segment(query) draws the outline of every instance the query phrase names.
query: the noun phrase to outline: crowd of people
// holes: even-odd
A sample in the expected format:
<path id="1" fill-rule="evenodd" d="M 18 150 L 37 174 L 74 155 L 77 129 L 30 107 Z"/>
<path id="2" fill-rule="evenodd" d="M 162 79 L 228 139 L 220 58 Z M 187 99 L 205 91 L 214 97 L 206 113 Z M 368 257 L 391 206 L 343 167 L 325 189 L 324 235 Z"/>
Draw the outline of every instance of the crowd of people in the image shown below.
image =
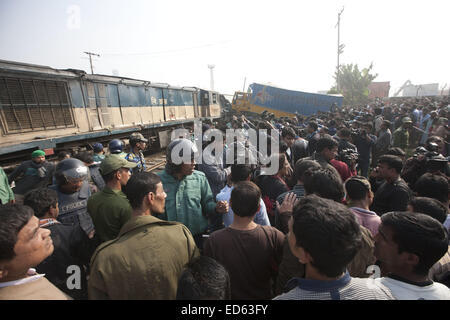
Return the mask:
<path id="1" fill-rule="evenodd" d="M 0 168 L 0 299 L 273 299 L 277 300 L 348 299 L 363 300 L 450 299 L 449 192 L 449 122 L 450 102 L 448 98 L 417 98 L 377 101 L 365 106 L 336 108 L 307 117 L 300 115 L 278 118 L 267 112 L 257 116 L 234 114 L 217 122 L 203 122 L 201 151 L 192 136 L 174 137 L 166 149 L 166 167 L 159 173 L 148 172 L 143 153 L 149 142 L 141 133 L 131 134 L 128 153 L 120 139 L 111 140 L 107 149 L 100 143 L 93 144 L 91 150 L 75 154 L 59 153 L 57 165 L 47 160 L 43 150 L 35 150 L 28 159 L 8 175 Z M 261 151 L 261 139 L 266 139 L 269 164 L 251 161 L 252 155 Z M 229 129 L 238 130 L 244 139 L 232 142 L 213 138 Z M 239 151 L 239 143 L 243 147 L 245 162 L 229 158 L 230 150 Z M 250 138 L 252 129 L 265 131 L 255 146 Z M 277 149 L 271 149 L 273 137 L 266 132 L 275 133 Z M 268 175 L 266 169 L 274 163 L 278 169 Z"/>

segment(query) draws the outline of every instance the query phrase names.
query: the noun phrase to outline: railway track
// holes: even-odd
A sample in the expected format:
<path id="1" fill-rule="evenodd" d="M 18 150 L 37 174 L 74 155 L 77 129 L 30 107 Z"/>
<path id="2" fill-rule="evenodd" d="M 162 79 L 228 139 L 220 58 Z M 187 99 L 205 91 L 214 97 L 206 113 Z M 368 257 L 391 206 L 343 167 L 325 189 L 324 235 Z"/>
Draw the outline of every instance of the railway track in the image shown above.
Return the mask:
<path id="1" fill-rule="evenodd" d="M 158 171 L 163 170 L 166 163 L 166 161 L 165 152 L 161 152 L 150 156 L 146 160 L 147 172 Z"/>

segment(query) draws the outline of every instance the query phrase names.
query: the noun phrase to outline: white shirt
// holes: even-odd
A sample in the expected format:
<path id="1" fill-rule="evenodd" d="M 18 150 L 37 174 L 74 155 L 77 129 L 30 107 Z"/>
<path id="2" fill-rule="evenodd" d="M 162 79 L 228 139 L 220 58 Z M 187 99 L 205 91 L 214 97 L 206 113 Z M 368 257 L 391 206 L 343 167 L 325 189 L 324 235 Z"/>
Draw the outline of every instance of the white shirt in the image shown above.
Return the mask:
<path id="1" fill-rule="evenodd" d="M 35 281 L 45 276 L 45 274 L 37 274 L 35 269 L 34 268 L 30 268 L 27 272 L 28 277 L 12 281 L 6 282 L 0 282 L 0 288 L 18 285 L 20 285 L 34 281 Z"/>
<path id="2" fill-rule="evenodd" d="M 414 285 L 387 277 L 374 279 L 376 284 L 381 284 L 389 288 L 395 298 L 399 300 L 450 300 L 450 289 L 444 285 L 440 283 L 434 282 L 427 286 L 418 286 Z"/>

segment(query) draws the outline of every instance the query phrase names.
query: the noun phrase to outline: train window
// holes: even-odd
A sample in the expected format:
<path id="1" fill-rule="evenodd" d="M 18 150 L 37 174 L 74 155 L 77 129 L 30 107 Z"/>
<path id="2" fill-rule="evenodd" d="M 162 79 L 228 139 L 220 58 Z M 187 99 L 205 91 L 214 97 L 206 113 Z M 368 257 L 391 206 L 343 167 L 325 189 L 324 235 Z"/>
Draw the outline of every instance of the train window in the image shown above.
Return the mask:
<path id="1" fill-rule="evenodd" d="M 106 86 L 107 90 L 107 96 L 108 106 L 111 107 L 119 107 L 119 101 L 118 90 L 118 86 L 116 85 L 110 84 Z"/>
<path id="2" fill-rule="evenodd" d="M 216 104 L 217 102 L 217 95 L 213 93 L 212 96 L 213 103 Z"/>
<path id="3" fill-rule="evenodd" d="M 143 87 L 135 87 L 136 95 L 137 93 L 138 106 L 146 106 L 149 104 L 146 101 L 146 96 L 145 91 Z"/>
<path id="4" fill-rule="evenodd" d="M 184 91 L 182 91 L 181 94 L 182 99 L 184 107 L 185 106 L 193 106 L 193 96 L 192 92 Z"/>
<path id="5" fill-rule="evenodd" d="M 63 81 L 48 81 L 28 79 L 10 78 L 0 78 L 0 105 L 2 105 L 1 116 L 4 120 L 4 129 L 5 133 L 17 133 L 42 129 L 49 129 L 74 126 L 74 121 L 69 100 L 67 83 Z"/>
<path id="6" fill-rule="evenodd" d="M 185 96 L 183 95 L 183 91 L 179 90 L 169 89 L 164 89 L 164 97 L 167 102 L 166 106 L 181 106 L 185 105 Z"/>

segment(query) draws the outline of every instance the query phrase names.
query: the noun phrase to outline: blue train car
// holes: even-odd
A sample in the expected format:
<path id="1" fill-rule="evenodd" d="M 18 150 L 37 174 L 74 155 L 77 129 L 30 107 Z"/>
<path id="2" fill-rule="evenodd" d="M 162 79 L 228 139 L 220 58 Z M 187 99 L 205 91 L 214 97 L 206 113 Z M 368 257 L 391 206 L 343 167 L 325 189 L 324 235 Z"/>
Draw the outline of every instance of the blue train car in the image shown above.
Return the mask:
<path id="1" fill-rule="evenodd" d="M 0 60 L 0 160 L 11 159 L 37 148 L 44 149 L 50 154 L 57 150 L 98 141 L 106 142 L 114 138 L 128 137 L 131 132 L 140 131 L 147 137 L 159 140 L 160 132 L 170 130 L 175 127 L 192 123 L 195 118 L 220 118 L 219 93 L 192 87 L 174 87 L 167 84 L 153 83 L 149 81 L 105 75 L 91 75 L 81 70 L 68 69 L 60 70 L 43 66 Z M 164 147 L 165 142 L 160 141 L 159 147 Z"/>
<path id="2" fill-rule="evenodd" d="M 233 102 L 233 108 L 239 111 L 244 111 L 257 113 L 261 113 L 265 110 L 272 113 L 278 117 L 295 115 L 296 113 L 308 116 L 316 113 L 319 111 L 329 111 L 334 102 L 340 108 L 343 102 L 343 96 L 339 95 L 331 95 L 311 93 L 306 92 L 289 90 L 261 84 L 254 83 L 250 85 L 251 93 L 236 93 Z"/>

